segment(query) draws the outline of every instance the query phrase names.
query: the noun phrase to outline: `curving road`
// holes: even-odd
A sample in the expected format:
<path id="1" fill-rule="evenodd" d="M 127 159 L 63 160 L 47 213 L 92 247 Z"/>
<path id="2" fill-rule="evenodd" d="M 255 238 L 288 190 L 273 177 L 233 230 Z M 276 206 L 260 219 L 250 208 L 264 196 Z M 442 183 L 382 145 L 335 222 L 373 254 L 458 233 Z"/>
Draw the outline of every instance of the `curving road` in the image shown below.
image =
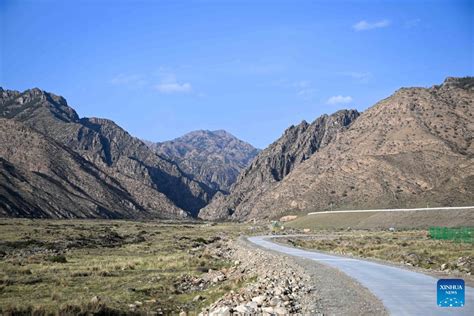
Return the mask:
<path id="1" fill-rule="evenodd" d="M 466 287 L 465 292 L 465 306 L 456 308 L 438 307 L 436 302 L 437 288 L 437 279 L 427 275 L 395 267 L 363 260 L 330 255 L 311 251 L 307 251 L 274 243 L 268 239 L 279 236 L 259 236 L 248 238 L 249 241 L 259 246 L 289 255 L 313 260 L 340 270 L 359 282 L 381 300 L 388 311 L 393 315 L 474 315 L 474 289 L 470 287 Z"/>

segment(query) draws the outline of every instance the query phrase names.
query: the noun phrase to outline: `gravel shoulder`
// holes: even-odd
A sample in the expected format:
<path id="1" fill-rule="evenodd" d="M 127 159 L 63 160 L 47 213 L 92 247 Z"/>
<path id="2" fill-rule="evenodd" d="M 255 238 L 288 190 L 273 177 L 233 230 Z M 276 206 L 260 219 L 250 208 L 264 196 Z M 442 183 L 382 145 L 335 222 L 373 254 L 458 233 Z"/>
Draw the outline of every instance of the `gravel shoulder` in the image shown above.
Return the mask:
<path id="1" fill-rule="evenodd" d="M 246 246 L 255 248 L 271 254 L 281 260 L 288 260 L 294 265 L 302 268 L 309 279 L 308 287 L 312 289 L 305 299 L 304 303 L 305 305 L 304 310 L 310 314 L 339 315 L 388 315 L 388 313 L 380 300 L 375 297 L 371 292 L 356 281 L 339 270 L 311 260 L 288 256 L 275 251 L 269 250 L 256 245 L 250 242 L 246 239 L 242 239 Z"/>

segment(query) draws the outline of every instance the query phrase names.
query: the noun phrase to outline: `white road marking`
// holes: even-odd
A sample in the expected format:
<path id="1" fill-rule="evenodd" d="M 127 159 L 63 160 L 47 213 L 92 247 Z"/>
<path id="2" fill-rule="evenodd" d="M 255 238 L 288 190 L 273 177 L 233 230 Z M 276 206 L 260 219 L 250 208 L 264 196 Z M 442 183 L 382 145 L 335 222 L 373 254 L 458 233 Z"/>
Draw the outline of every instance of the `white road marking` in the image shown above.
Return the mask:
<path id="1" fill-rule="evenodd" d="M 344 213 L 355 213 L 378 212 L 399 212 L 420 211 L 443 210 L 460 210 L 473 209 L 474 211 L 474 206 L 463 206 L 461 207 L 446 207 L 424 208 L 420 208 L 398 209 L 381 209 L 359 210 L 349 210 L 333 211 L 311 212 L 306 215 L 309 215 L 329 214 Z"/>

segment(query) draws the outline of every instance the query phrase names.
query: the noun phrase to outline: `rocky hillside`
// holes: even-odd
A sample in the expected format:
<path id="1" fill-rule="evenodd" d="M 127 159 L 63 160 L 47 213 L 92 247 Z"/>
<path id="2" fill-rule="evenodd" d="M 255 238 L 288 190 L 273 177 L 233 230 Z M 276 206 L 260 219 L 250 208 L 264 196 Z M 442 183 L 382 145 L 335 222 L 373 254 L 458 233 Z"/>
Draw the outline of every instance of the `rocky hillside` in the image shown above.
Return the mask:
<path id="1" fill-rule="evenodd" d="M 447 78 L 443 84 L 427 88 L 402 88 L 364 112 L 347 129 L 335 134 L 331 141 L 293 169 L 286 177 L 262 190 L 258 196 L 248 193 L 247 187 L 258 180 L 245 180 L 253 174 L 265 173 L 252 170 L 259 167 L 253 164 L 245 171 L 228 197 L 219 196 L 199 214 L 206 218 L 230 218 L 238 220 L 273 217 L 286 212 L 310 211 L 360 208 L 434 206 L 439 205 L 452 206 L 474 204 L 474 146 L 472 142 L 474 133 L 474 78 Z"/>
<path id="2" fill-rule="evenodd" d="M 228 192 L 231 186 L 236 180 L 242 169 L 246 167 L 258 153 L 258 149 L 223 130 L 212 131 L 202 130 L 187 133 L 183 136 L 170 141 L 158 143 L 152 143 L 148 142 L 149 147 L 153 149 L 156 153 L 177 163 L 180 168 L 195 179 L 206 184 L 213 189 Z"/>
<path id="3" fill-rule="evenodd" d="M 144 217 L 179 217 L 193 215 L 208 202 L 215 192 L 207 186 L 186 176 L 177 165 L 151 151 L 143 142 L 131 136 L 112 121 L 98 118 L 79 118 L 76 112 L 68 106 L 64 98 L 36 89 L 28 90 L 23 93 L 1 89 L 0 94 L 0 117 L 9 122 L 14 127 L 2 129 L 4 142 L 2 146 L 2 189 L 9 192 L 7 199 L 2 193 L 1 206 L 3 215 L 16 215 L 36 217 L 102 217 L 104 213 L 111 217 L 139 218 Z M 62 198 L 51 198 L 38 192 L 36 198 L 29 199 L 28 214 L 17 212 L 27 212 L 20 207 L 24 200 L 21 190 L 28 189 L 9 181 L 17 170 L 33 187 L 39 182 L 34 178 L 54 175 L 66 181 L 56 184 L 62 187 Z M 74 208 L 78 190 L 87 197 L 89 202 L 83 211 Z M 77 170 L 82 165 L 98 171 L 96 183 Z M 21 138 L 17 137 L 19 129 L 28 129 L 25 135 L 35 135 L 28 146 L 23 146 Z M 114 194 L 129 196 L 120 203 L 130 203 L 130 208 L 120 207 L 111 200 Z M 120 192 L 114 187 L 99 187 L 99 179 L 106 178 L 122 191 Z M 33 149 L 39 146 L 38 150 L 46 150 L 36 158 Z M 43 166 L 41 170 L 36 170 L 37 163 Z M 86 185 L 91 185 L 90 192 L 84 189 Z M 45 199 L 44 203 L 40 203 L 39 195 Z M 98 193 L 96 197 L 89 195 L 94 191 Z M 57 159 L 69 155 L 74 158 Z M 64 210 L 62 214 L 53 209 Z M 75 161 L 77 165 L 71 165 L 71 161 Z M 14 138 L 16 142 L 7 142 Z M 104 190 L 108 193 L 98 194 Z M 48 204 L 58 204 L 53 207 Z M 16 154 L 7 154 L 12 151 Z"/>
<path id="4" fill-rule="evenodd" d="M 310 158 L 314 153 L 328 145 L 339 133 L 347 128 L 360 114 L 355 110 L 343 110 L 330 115 L 323 115 L 310 124 L 305 121 L 296 126 L 289 127 L 281 137 L 258 155 L 253 161 L 250 166 L 242 172 L 229 195 L 217 194 L 210 205 L 201 210 L 199 214 L 200 218 L 211 219 L 238 218 L 246 218 L 250 212 L 253 205 L 259 199 L 261 195 L 271 190 L 293 170 L 304 161 Z"/>

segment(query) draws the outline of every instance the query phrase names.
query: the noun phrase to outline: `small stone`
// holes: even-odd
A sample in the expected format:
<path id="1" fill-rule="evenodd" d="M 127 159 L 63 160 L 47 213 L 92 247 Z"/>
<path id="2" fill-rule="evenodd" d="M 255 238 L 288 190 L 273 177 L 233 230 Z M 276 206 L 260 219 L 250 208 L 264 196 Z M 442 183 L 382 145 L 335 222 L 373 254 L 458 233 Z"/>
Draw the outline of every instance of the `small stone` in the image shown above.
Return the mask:
<path id="1" fill-rule="evenodd" d="M 257 297 L 252 298 L 252 301 L 256 303 L 260 306 L 262 305 L 266 298 L 265 296 L 261 295 L 259 296 L 255 296 Z"/>
<path id="2" fill-rule="evenodd" d="M 238 312 L 236 313 L 246 314 L 250 313 L 249 309 L 244 305 L 238 305 L 238 306 L 234 308 L 234 311 Z"/>
<path id="3" fill-rule="evenodd" d="M 204 298 L 200 295 L 198 295 L 194 297 L 193 300 L 195 302 L 202 300 Z"/>
<path id="4" fill-rule="evenodd" d="M 179 316 L 187 316 L 187 312 L 185 311 L 181 311 L 179 314 Z"/>
<path id="5" fill-rule="evenodd" d="M 152 299 L 148 300 L 143 301 L 147 304 L 153 304 L 157 302 L 157 300 L 155 299 Z"/>
<path id="6" fill-rule="evenodd" d="M 280 287 L 276 288 L 274 293 L 275 295 L 279 295 L 283 294 L 284 290 Z"/>
<path id="7" fill-rule="evenodd" d="M 263 307 L 262 310 L 263 313 L 272 314 L 274 314 L 274 308 L 272 307 Z"/>
<path id="8" fill-rule="evenodd" d="M 94 296 L 94 298 L 93 296 L 90 302 L 92 304 L 98 304 L 101 300 L 102 299 L 98 296 Z"/>
<path id="9" fill-rule="evenodd" d="M 282 301 L 276 297 L 272 297 L 274 298 L 270 299 L 269 305 L 272 306 L 276 306 Z"/>
<path id="10" fill-rule="evenodd" d="M 256 302 L 250 302 L 246 304 L 246 307 L 250 309 L 252 311 L 250 312 L 255 312 L 258 308 L 258 306 Z"/>
<path id="11" fill-rule="evenodd" d="M 278 307 L 274 308 L 274 313 L 277 315 L 287 315 L 288 313 L 287 309 L 283 307 Z"/>
<path id="12" fill-rule="evenodd" d="M 231 315 L 229 307 L 223 306 L 225 307 L 221 307 L 214 310 L 209 313 L 209 316 L 229 316 Z"/>

